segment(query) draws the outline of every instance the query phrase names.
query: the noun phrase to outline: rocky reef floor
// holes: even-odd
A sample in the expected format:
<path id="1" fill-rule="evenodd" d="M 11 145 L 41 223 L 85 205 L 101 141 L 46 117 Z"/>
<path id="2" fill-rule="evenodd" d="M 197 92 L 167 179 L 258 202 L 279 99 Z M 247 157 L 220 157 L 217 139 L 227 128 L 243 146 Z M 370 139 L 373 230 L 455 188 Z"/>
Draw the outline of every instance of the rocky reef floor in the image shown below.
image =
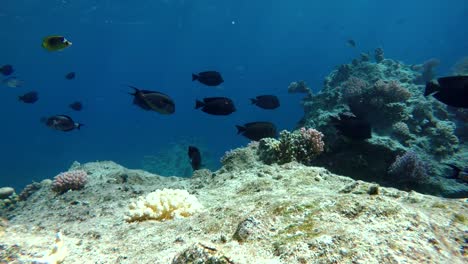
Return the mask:
<path id="1" fill-rule="evenodd" d="M 43 254 L 50 254 L 48 262 L 77 263 L 312 263 L 468 263 L 468 203 L 466 199 L 447 199 L 389 188 L 333 174 L 322 168 L 305 166 L 294 162 L 281 165 L 258 164 L 247 167 L 226 166 L 215 172 L 204 170 L 196 171 L 192 178 L 163 177 L 140 170 L 131 170 L 109 161 L 73 165 L 72 169 L 80 168 L 88 173 L 88 183 L 84 189 L 59 194 L 52 192 L 50 180 L 42 181 L 39 189 L 26 199 L 0 211 L 0 263 L 46 263 Z M 136 222 L 125 222 L 130 203 L 140 196 L 164 188 L 183 189 L 194 195 L 204 207 L 203 211 L 189 217 L 162 221 L 151 220 Z"/>

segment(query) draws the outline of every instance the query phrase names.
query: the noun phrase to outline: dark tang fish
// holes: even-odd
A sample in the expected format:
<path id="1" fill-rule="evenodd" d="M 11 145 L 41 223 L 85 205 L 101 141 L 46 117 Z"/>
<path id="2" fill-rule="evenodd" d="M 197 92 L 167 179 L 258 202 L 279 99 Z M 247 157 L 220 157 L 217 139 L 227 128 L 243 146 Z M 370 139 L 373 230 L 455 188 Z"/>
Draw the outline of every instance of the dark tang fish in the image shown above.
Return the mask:
<path id="1" fill-rule="evenodd" d="M 206 113 L 214 115 L 228 115 L 236 111 L 233 101 L 231 99 L 224 97 L 212 97 L 208 98 L 204 98 L 203 101 L 204 102 L 197 100 L 196 101 L 195 109 L 203 108 L 201 110 Z"/>
<path id="2" fill-rule="evenodd" d="M 349 39 L 347 42 L 349 46 L 354 47 L 356 47 L 356 43 L 353 39 Z"/>
<path id="3" fill-rule="evenodd" d="M 66 74 L 65 77 L 67 80 L 71 80 L 75 78 L 76 74 L 75 72 L 70 72 Z"/>
<path id="4" fill-rule="evenodd" d="M 338 117 L 332 117 L 331 120 L 332 123 L 339 132 L 343 135 L 351 139 L 360 140 L 364 140 L 372 137 L 371 131 L 371 127 L 370 123 L 363 119 L 357 117 L 349 113 L 340 113 Z"/>
<path id="5" fill-rule="evenodd" d="M 56 115 L 46 118 L 44 121 L 47 126 L 53 129 L 62 131 L 66 132 L 71 131 L 75 129 L 80 129 L 83 124 L 74 122 L 72 118 L 66 115 Z"/>
<path id="6" fill-rule="evenodd" d="M 1 73 L 6 76 L 11 75 L 14 71 L 13 67 L 11 66 L 13 65 L 4 65 L 1 67 L 0 68 L 0 73 Z"/>
<path id="7" fill-rule="evenodd" d="M 276 128 L 274 124 L 270 122 L 250 122 L 252 123 L 247 123 L 242 126 L 237 125 L 238 133 L 239 134 L 241 134 L 247 138 L 251 140 L 258 141 L 263 138 L 274 138 L 276 135 Z"/>
<path id="8" fill-rule="evenodd" d="M 169 96 L 159 92 L 146 90 L 141 90 L 132 86 L 128 86 L 135 90 L 135 92 L 130 94 L 134 96 L 133 103 L 145 110 L 152 110 L 162 114 L 173 114 L 175 111 L 175 104 L 173 100 Z"/>
<path id="9" fill-rule="evenodd" d="M 204 71 L 206 72 L 201 72 L 197 74 L 192 74 L 192 81 L 198 80 L 199 82 L 208 86 L 217 86 L 224 82 L 224 81 L 220 73 L 216 71 Z"/>
<path id="10" fill-rule="evenodd" d="M 273 95 L 261 95 L 254 98 L 250 99 L 252 103 L 264 109 L 275 109 L 279 107 L 280 105 L 280 103 L 278 97 Z"/>
<path id="11" fill-rule="evenodd" d="M 201 162 L 202 164 L 201 156 L 200 152 L 197 147 L 193 146 L 189 146 L 188 151 L 188 155 L 190 159 L 191 167 L 192 165 L 193 170 L 197 170 L 201 168 Z"/>
<path id="12" fill-rule="evenodd" d="M 453 107 L 468 108 L 468 76 L 452 76 L 448 77 L 443 77 L 438 79 L 438 84 L 431 82 L 426 83 L 426 88 L 424 94 L 426 96 L 432 94 L 434 98 L 438 100 L 443 103 Z"/>
<path id="13" fill-rule="evenodd" d="M 18 96 L 18 100 L 19 100 L 25 103 L 31 103 L 29 104 L 35 103 L 38 99 L 38 93 L 36 91 L 32 91 L 30 92 L 23 94 L 25 95 Z"/>
<path id="14" fill-rule="evenodd" d="M 72 103 L 68 106 L 72 109 L 76 111 L 81 111 L 83 107 L 82 103 L 78 101 L 76 101 Z"/>

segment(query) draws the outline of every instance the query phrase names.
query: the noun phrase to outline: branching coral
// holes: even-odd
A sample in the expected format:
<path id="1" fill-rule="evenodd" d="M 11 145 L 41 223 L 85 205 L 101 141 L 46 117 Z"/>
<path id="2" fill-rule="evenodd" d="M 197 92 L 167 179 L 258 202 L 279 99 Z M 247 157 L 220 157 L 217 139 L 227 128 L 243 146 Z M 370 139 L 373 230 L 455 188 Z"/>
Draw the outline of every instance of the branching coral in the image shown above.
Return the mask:
<path id="1" fill-rule="evenodd" d="M 163 221 L 178 218 L 188 217 L 202 210 L 203 206 L 198 201 L 196 197 L 190 194 L 186 190 L 174 189 L 163 189 L 152 192 L 145 196 L 140 196 L 137 201 L 130 204 L 128 213 L 125 219 L 129 222 L 151 220 Z"/>
<path id="2" fill-rule="evenodd" d="M 269 138 L 263 139 L 260 141 L 257 153 L 262 161 L 268 164 L 275 163 L 284 164 L 292 161 L 296 161 L 307 165 L 311 163 L 312 160 L 324 150 L 323 134 L 315 129 L 309 128 L 310 129 L 302 128 L 301 129 L 291 132 L 284 130 L 280 132 L 279 140 Z"/>
<path id="3" fill-rule="evenodd" d="M 59 193 L 63 193 L 69 190 L 78 190 L 84 188 L 87 182 L 87 174 L 85 171 L 81 170 L 72 170 L 74 171 L 69 171 L 60 173 L 59 175 L 55 176 L 54 180 L 52 184 L 52 190 Z"/>
<path id="4" fill-rule="evenodd" d="M 389 167 L 388 172 L 389 175 L 392 176 L 392 180 L 402 184 L 418 184 L 426 182 L 428 179 L 427 166 L 419 157 L 414 151 L 409 151 L 402 155 L 397 157 L 393 164 Z"/>

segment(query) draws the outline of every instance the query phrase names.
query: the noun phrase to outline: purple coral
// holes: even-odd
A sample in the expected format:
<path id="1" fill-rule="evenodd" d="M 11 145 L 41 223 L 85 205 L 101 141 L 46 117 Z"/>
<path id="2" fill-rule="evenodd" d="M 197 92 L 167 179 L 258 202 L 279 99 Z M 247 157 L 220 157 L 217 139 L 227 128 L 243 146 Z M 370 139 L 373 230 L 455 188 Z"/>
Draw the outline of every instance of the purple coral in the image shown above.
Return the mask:
<path id="1" fill-rule="evenodd" d="M 315 156 L 323 152 L 325 144 L 323 140 L 323 136 L 324 136 L 321 132 L 315 129 L 311 128 L 305 129 L 307 128 L 304 127 L 300 128 L 300 133 L 302 137 L 301 143 L 305 146 L 309 153 L 309 156 Z"/>
<path id="2" fill-rule="evenodd" d="M 397 156 L 396 160 L 392 163 L 388 170 L 388 174 L 398 183 L 404 183 L 402 184 L 410 183 L 417 184 L 426 182 L 428 178 L 427 169 L 426 163 L 421 160 L 417 154 L 413 151 L 407 151 L 406 153 L 400 156 Z"/>
<path id="3" fill-rule="evenodd" d="M 381 106 L 381 104 L 385 104 L 404 101 L 410 98 L 411 94 L 408 89 L 402 87 L 398 81 L 394 81 L 386 82 L 382 80 L 378 80 L 374 85 L 372 91 L 371 104 L 373 99 L 377 102 L 372 103 L 376 106 Z"/>
<path id="4" fill-rule="evenodd" d="M 348 101 L 358 100 L 362 100 L 362 97 L 369 87 L 369 83 L 363 79 L 352 76 L 342 85 L 344 89 L 343 94 L 344 98 Z"/>
<path id="5" fill-rule="evenodd" d="M 87 174 L 85 171 L 81 170 L 75 170 L 71 171 L 63 172 L 54 177 L 54 180 L 52 184 L 52 190 L 59 193 L 63 193 L 69 190 L 77 190 L 81 189 L 86 185 L 87 181 Z"/>

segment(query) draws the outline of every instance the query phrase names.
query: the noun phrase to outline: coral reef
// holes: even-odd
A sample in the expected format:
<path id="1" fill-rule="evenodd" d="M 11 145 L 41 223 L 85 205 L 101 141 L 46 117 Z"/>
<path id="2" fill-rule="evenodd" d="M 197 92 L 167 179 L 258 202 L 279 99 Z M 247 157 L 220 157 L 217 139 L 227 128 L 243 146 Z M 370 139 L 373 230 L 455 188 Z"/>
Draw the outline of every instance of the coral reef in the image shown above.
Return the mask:
<path id="1" fill-rule="evenodd" d="M 468 186 L 446 179 L 452 172 L 441 163 L 455 163 L 463 167 L 467 160 L 462 154 L 466 143 L 459 138 L 466 138 L 468 129 L 463 120 L 463 111 L 456 111 L 432 98 L 423 96 L 424 87 L 418 84 L 423 74 L 425 79 L 437 64 L 437 60 L 430 60 L 418 67 L 387 58 L 378 63 L 370 62 L 367 56 L 362 56 L 347 64 L 340 65 L 325 78 L 323 89 L 317 94 L 302 101 L 305 113 L 297 127 L 313 127 L 324 133 L 325 151 L 314 161 L 314 165 L 324 166 L 334 172 L 363 180 L 374 181 L 393 187 L 405 187 L 388 181 L 384 176 L 396 157 L 411 149 L 426 160 L 431 170 L 429 174 L 432 180 L 413 188 L 417 191 L 451 197 L 460 197 L 468 194 Z M 340 136 L 330 121 L 332 117 L 345 112 L 351 112 L 369 121 L 372 127 L 372 138 L 362 142 L 350 142 Z"/>
<path id="2" fill-rule="evenodd" d="M 277 163 L 282 164 L 295 161 L 308 165 L 324 150 L 323 134 L 315 129 L 302 127 L 298 130 L 291 132 L 284 130 L 280 132 L 279 140 L 272 138 L 267 138 L 260 140 L 257 153 L 260 159 L 267 164 Z"/>
<path id="3" fill-rule="evenodd" d="M 190 194 L 186 190 L 174 189 L 163 189 L 152 192 L 145 196 L 140 196 L 137 201 L 133 202 L 129 205 L 129 211 L 126 220 L 127 222 L 152 220 L 163 221 L 178 218 L 188 217 L 202 210 L 203 206 L 198 201 L 196 197 Z"/>
<path id="4" fill-rule="evenodd" d="M 86 171 L 80 170 L 70 170 L 72 171 L 63 172 L 54 177 L 54 179 L 51 187 L 53 191 L 54 191 L 61 194 L 70 190 L 78 190 L 83 189 L 87 182 L 87 175 Z"/>
<path id="5" fill-rule="evenodd" d="M 302 80 L 295 82 L 291 82 L 289 86 L 288 87 L 288 93 L 302 93 L 311 94 L 312 92 L 310 88 L 309 88 L 304 80 Z"/>

